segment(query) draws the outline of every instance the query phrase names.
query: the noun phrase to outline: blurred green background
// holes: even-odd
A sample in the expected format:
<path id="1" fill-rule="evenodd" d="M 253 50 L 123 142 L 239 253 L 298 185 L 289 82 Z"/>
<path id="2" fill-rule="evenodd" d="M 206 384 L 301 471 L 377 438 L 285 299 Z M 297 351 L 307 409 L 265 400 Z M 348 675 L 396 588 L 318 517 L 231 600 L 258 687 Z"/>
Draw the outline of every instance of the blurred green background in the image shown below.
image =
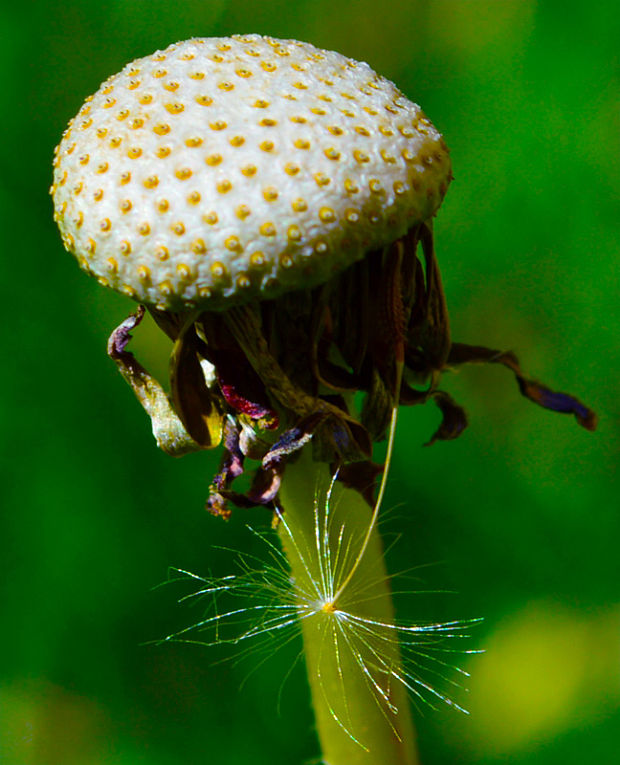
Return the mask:
<path id="1" fill-rule="evenodd" d="M 253 663 L 220 662 L 232 652 L 177 645 L 143 645 L 189 623 L 200 611 L 176 605 L 175 587 L 152 588 L 166 579 L 169 565 L 222 574 L 232 571 L 232 555 L 214 545 L 253 550 L 245 523 L 266 523 L 266 517 L 238 511 L 228 525 L 211 518 L 201 509 L 218 455 L 201 454 L 174 461 L 155 450 L 148 422 L 105 353 L 106 336 L 132 306 L 84 277 L 59 243 L 48 195 L 53 147 L 86 96 L 130 60 L 187 37 L 253 32 L 300 39 L 367 61 L 423 106 L 451 147 L 456 177 L 435 225 L 455 340 L 518 350 L 525 369 L 551 385 L 578 394 L 599 412 L 602 423 L 595 435 L 520 398 L 509 372 L 475 367 L 446 378 L 445 387 L 467 407 L 472 425 L 459 441 L 422 448 L 439 419 L 433 407 L 402 411 L 387 506 L 393 509 L 387 527 L 404 538 L 388 562 L 393 571 L 425 564 L 423 586 L 457 594 L 402 598 L 398 614 L 408 619 L 485 616 L 474 642 L 487 653 L 460 661 L 472 673 L 469 696 L 455 695 L 473 714 L 421 709 L 417 716 L 423 763 L 617 763 L 620 725 L 620 492 L 616 473 L 619 441 L 618 363 L 619 73 L 620 6 L 610 2 L 507 0 L 261 0 L 61 2 L 3 3 L 0 77 L 4 108 L 0 187 L 6 272 L 2 282 L 3 373 L 0 377 L 1 454 L 0 575 L 0 762 L 4 765 L 173 765 L 211 762 L 277 765 L 310 762 L 318 755 L 303 672 L 297 668 L 277 695 L 298 648 L 263 665 L 243 683 Z M 162 347 L 157 333 L 145 327 L 136 345 L 148 367 L 163 369 Z"/>

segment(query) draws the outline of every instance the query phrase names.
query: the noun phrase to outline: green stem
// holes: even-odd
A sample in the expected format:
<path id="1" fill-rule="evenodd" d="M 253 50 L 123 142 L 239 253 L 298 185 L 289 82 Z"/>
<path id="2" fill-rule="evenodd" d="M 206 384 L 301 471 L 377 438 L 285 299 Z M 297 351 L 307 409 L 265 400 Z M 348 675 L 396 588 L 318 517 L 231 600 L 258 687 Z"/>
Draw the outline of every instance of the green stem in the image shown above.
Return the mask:
<path id="1" fill-rule="evenodd" d="M 329 765 L 418 765 L 415 737 L 406 691 L 396 676 L 402 676 L 400 654 L 394 630 L 386 630 L 382 625 L 395 623 L 381 540 L 375 528 L 366 539 L 373 511 L 358 493 L 335 481 L 329 495 L 331 477 L 325 464 L 312 462 L 311 449 L 306 448 L 298 461 L 287 467 L 280 493 L 284 514 L 279 532 L 295 583 L 301 612 L 307 615 L 302 620 L 304 652 L 318 734 L 325 763 Z M 362 618 L 371 629 L 357 630 L 350 616 Z"/>

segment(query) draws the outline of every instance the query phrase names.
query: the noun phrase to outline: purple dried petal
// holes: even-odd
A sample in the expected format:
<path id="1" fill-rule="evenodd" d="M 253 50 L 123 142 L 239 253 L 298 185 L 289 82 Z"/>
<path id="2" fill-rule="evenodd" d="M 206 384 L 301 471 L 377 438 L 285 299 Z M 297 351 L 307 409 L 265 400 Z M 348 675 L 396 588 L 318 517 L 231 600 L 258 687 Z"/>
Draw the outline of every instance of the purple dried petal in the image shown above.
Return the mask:
<path id="1" fill-rule="evenodd" d="M 505 352 L 483 347 L 457 343 L 453 343 L 448 359 L 448 364 L 456 365 L 467 363 L 498 363 L 510 369 L 514 374 L 521 393 L 527 398 L 542 407 L 556 412 L 574 415 L 578 423 L 583 427 L 591 431 L 595 431 L 597 424 L 597 417 L 593 410 L 586 406 L 578 399 L 569 394 L 554 391 L 539 382 L 526 378 L 522 373 L 518 359 L 514 353 L 510 351 Z"/>
<path id="2" fill-rule="evenodd" d="M 122 357 L 125 353 L 133 359 L 134 355 L 126 351 L 126 347 L 131 339 L 131 331 L 142 322 L 145 312 L 145 306 L 139 305 L 137 310 L 126 318 L 112 333 L 109 338 L 107 350 L 111 358 L 116 359 Z"/>

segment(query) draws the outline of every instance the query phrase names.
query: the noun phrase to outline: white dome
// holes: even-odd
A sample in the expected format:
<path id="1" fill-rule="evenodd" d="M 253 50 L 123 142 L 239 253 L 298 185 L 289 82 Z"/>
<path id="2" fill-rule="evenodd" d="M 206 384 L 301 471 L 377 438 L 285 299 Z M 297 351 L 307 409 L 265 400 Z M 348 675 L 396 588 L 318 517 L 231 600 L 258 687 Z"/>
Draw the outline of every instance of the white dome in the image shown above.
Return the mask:
<path id="1" fill-rule="evenodd" d="M 66 248 L 76 255 L 82 268 L 105 284 L 141 302 L 172 311 L 194 306 L 217 309 L 253 297 L 268 297 L 323 282 L 372 250 L 392 241 L 437 211 L 452 176 L 446 143 L 417 105 L 406 99 L 393 84 L 375 73 L 368 65 L 303 43 L 251 35 L 187 40 L 130 64 L 105 82 L 71 122 L 57 150 L 52 191 L 57 219 Z"/>

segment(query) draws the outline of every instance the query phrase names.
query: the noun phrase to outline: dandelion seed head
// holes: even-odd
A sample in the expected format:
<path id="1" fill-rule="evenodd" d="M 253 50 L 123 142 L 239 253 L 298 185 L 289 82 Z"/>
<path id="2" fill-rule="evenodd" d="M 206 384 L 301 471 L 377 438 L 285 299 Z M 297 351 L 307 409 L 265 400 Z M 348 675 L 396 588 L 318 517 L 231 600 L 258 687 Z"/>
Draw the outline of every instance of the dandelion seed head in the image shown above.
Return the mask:
<path id="1" fill-rule="evenodd" d="M 436 213 L 451 181 L 450 159 L 444 140 L 419 107 L 366 64 L 306 43 L 252 35 L 249 43 L 236 37 L 189 39 L 132 62 L 104 82 L 72 120 L 58 148 L 52 192 L 63 241 L 87 272 L 107 279 L 108 286 L 121 292 L 129 285 L 137 301 L 177 311 L 200 304 L 211 309 L 321 283 Z M 112 274 L 105 265 L 111 255 L 119 261 Z M 163 244 L 169 252 L 164 262 L 155 253 Z M 117 259 L 122 242 L 126 240 L 132 248 Z M 150 269 L 151 279 L 139 278 L 140 267 Z M 102 229 L 99 222 L 107 216 L 112 224 Z M 185 277 L 177 271 L 179 263 L 188 269 Z M 259 57 L 247 57 L 249 44 Z"/>

